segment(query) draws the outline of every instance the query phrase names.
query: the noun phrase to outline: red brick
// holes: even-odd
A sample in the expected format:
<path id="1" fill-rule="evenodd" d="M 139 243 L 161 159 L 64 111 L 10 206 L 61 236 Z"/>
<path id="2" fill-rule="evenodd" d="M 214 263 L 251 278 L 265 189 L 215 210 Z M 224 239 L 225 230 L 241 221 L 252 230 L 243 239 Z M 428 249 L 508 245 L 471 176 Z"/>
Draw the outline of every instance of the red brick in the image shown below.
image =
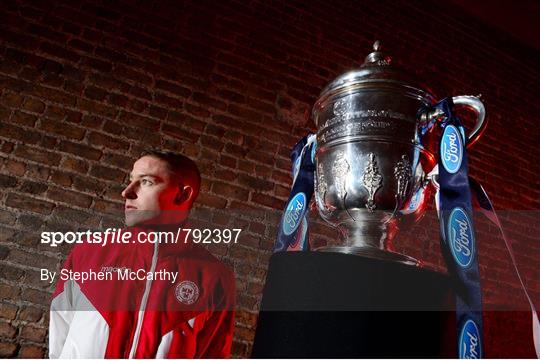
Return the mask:
<path id="1" fill-rule="evenodd" d="M 29 114 L 19 111 L 15 111 L 10 119 L 11 122 L 30 127 L 34 126 L 37 120 L 37 116 Z"/>
<path id="2" fill-rule="evenodd" d="M 74 158 L 69 156 L 65 156 L 65 157 L 61 163 L 61 168 L 66 170 L 78 172 L 83 174 L 87 172 L 89 168 L 89 165 L 87 161 Z"/>
<path id="3" fill-rule="evenodd" d="M 54 120 L 43 118 L 40 124 L 40 129 L 72 139 L 76 140 L 80 140 L 83 138 L 86 131 L 85 129 L 68 124 L 64 122 L 59 122 Z"/>
<path id="4" fill-rule="evenodd" d="M 245 358 L 249 357 L 249 355 L 248 344 L 244 342 L 240 342 L 236 341 L 233 340 L 232 346 L 231 349 L 231 353 L 239 357 L 240 358 Z"/>
<path id="5" fill-rule="evenodd" d="M 156 83 L 156 88 L 162 90 L 166 91 L 175 95 L 182 97 L 187 98 L 191 93 L 190 89 L 174 83 L 163 80 L 157 80 Z"/>
<path id="6" fill-rule="evenodd" d="M 0 223 L 3 224 L 10 225 L 14 223 L 16 219 L 15 215 L 16 214 L 11 211 L 5 210 L 0 210 Z"/>
<path id="7" fill-rule="evenodd" d="M 238 244 L 233 245 L 235 246 L 231 246 L 229 253 L 229 256 L 233 258 L 233 259 L 242 260 L 243 262 L 250 263 L 256 263 L 259 255 L 258 251 L 255 250 L 251 248 L 244 247 Z"/>
<path id="8" fill-rule="evenodd" d="M 269 191 L 273 189 L 274 185 L 272 182 L 262 179 L 257 178 L 249 175 L 240 174 L 238 179 L 238 183 L 241 185 L 245 186 L 246 188 L 251 189 L 257 191 Z"/>
<path id="9" fill-rule="evenodd" d="M 103 162 L 125 170 L 130 171 L 135 160 L 134 158 L 122 155 L 114 154 L 105 154 L 105 158 L 104 156 Z"/>
<path id="10" fill-rule="evenodd" d="M 68 44 L 69 46 L 75 49 L 80 50 L 84 52 L 88 52 L 91 53 L 94 47 L 90 44 L 86 42 L 82 41 L 78 39 L 73 39 L 68 42 Z"/>
<path id="11" fill-rule="evenodd" d="M 0 303 L 0 318 L 11 320 L 15 319 L 16 314 L 18 309 L 17 306 L 11 304 L 5 303 Z"/>
<path id="12" fill-rule="evenodd" d="M 244 201 L 240 201 L 232 200 L 229 207 L 232 209 L 245 211 L 249 211 L 256 210 L 260 211 L 260 207 L 256 205 L 251 204 Z"/>
<path id="13" fill-rule="evenodd" d="M 124 201 L 124 199 L 121 194 L 124 189 L 125 189 L 125 185 L 112 185 L 107 188 L 107 189 L 104 195 L 105 198 L 110 200 L 117 201 Z"/>
<path id="14" fill-rule="evenodd" d="M 101 127 L 105 121 L 101 118 L 96 116 L 90 115 L 85 115 L 80 117 L 79 121 L 76 123 L 80 123 L 80 125 L 86 128 L 97 129 L 101 128 Z"/>
<path id="15" fill-rule="evenodd" d="M 61 120 L 65 118 L 67 114 L 67 110 L 59 106 L 49 104 L 46 109 L 44 114 L 46 117 L 58 120 Z"/>
<path id="16" fill-rule="evenodd" d="M 242 232 L 239 236 L 238 240 L 238 244 L 255 249 L 259 249 L 260 239 L 261 241 L 261 236 L 259 235 L 252 235 L 245 233 L 247 232 Z"/>
<path id="17" fill-rule="evenodd" d="M 226 204 L 227 204 L 227 200 L 223 198 L 210 194 L 201 192 L 196 200 L 197 204 L 200 204 L 208 206 L 212 208 L 220 209 L 225 208 Z"/>
<path id="18" fill-rule="evenodd" d="M 22 142 L 26 144 L 37 144 L 41 138 L 41 134 L 35 131 L 7 123 L 0 123 L 0 136 L 13 140 Z"/>
<path id="19" fill-rule="evenodd" d="M 9 193 L 6 201 L 6 205 L 13 208 L 39 213 L 46 215 L 51 213 L 52 209 L 54 208 L 54 204 L 46 201 L 40 200 L 26 196 L 13 193 Z"/>
<path id="20" fill-rule="evenodd" d="M 26 193 L 35 195 L 44 193 L 47 190 L 48 186 L 47 184 L 25 180 L 26 181 L 23 181 L 20 187 L 20 191 Z"/>
<path id="21" fill-rule="evenodd" d="M 40 47 L 42 51 L 46 53 L 63 59 L 68 60 L 74 63 L 79 62 L 80 56 L 75 53 L 64 48 L 51 43 L 45 42 Z M 42 30 L 45 32 L 42 34 L 46 34 L 48 30 Z"/>
<path id="22" fill-rule="evenodd" d="M 193 101 L 205 107 L 205 108 L 209 108 L 223 111 L 227 109 L 227 104 L 224 102 L 217 99 L 211 97 L 205 94 L 199 92 L 195 92 L 192 96 Z"/>
<path id="23" fill-rule="evenodd" d="M 249 192 L 249 189 L 247 189 L 237 186 L 217 181 L 212 184 L 212 192 L 217 195 L 227 198 L 233 198 L 237 200 L 247 200 Z"/>
<path id="24" fill-rule="evenodd" d="M 190 114 L 196 117 L 205 118 L 209 117 L 212 113 L 204 107 L 199 106 L 188 103 L 186 103 L 184 107 L 188 112 Z"/>
<path id="25" fill-rule="evenodd" d="M 255 164 L 252 162 L 245 160 L 239 160 L 238 163 L 238 169 L 247 173 L 253 173 L 255 168 Z"/>
<path id="26" fill-rule="evenodd" d="M 37 97 L 53 102 L 66 105 L 73 106 L 77 103 L 77 98 L 71 94 L 61 91 L 57 90 L 47 87 L 36 86 L 32 94 Z"/>
<path id="27" fill-rule="evenodd" d="M 270 208 L 279 209 L 283 209 L 285 204 L 283 201 L 278 199 L 274 197 L 259 193 L 253 193 L 251 197 L 251 201 L 256 204 L 262 205 Z"/>
<path id="28" fill-rule="evenodd" d="M 46 348 L 33 345 L 23 345 L 20 350 L 19 354 L 21 358 L 43 358 L 45 355 L 45 349 Z"/>
<path id="29" fill-rule="evenodd" d="M 0 245 L 0 260 L 2 260 L 6 258 L 9 254 L 10 253 L 10 249 L 8 247 Z"/>
<path id="30" fill-rule="evenodd" d="M 110 134 L 120 135 L 124 132 L 123 126 L 116 122 L 110 120 L 106 120 L 103 126 L 103 130 Z"/>
<path id="31" fill-rule="evenodd" d="M 11 249 L 11 250 L 7 259 L 15 263 L 22 264 L 32 264 L 35 258 L 35 256 L 30 250 L 25 248 L 26 251 L 21 250 L 17 249 Z M 56 267 L 58 260 L 49 256 L 41 255 L 39 261 L 39 265 L 47 268 L 52 269 Z M 29 271 L 27 271 L 26 273 L 28 278 Z"/>
<path id="32" fill-rule="evenodd" d="M 114 137 L 101 133 L 95 132 L 91 132 L 88 137 L 89 142 L 96 147 L 102 147 L 110 149 L 119 150 L 125 150 L 129 149 L 130 144 L 128 142 L 121 140 L 116 137 Z"/>
<path id="33" fill-rule="evenodd" d="M 24 100 L 23 96 L 21 94 L 8 91 L 5 91 L 0 100 L 1 103 L 6 106 L 14 108 L 19 108 L 22 104 Z"/>
<path id="34" fill-rule="evenodd" d="M 43 310 L 40 309 L 35 307 L 27 306 L 22 309 L 21 310 L 18 317 L 19 320 L 35 323 L 39 322 L 43 315 Z"/>
<path id="35" fill-rule="evenodd" d="M 55 148 L 58 143 L 59 143 L 59 139 L 56 136 L 52 137 L 54 136 L 43 135 L 40 142 L 39 141 L 39 146 L 43 148 L 50 149 Z"/>
<path id="36" fill-rule="evenodd" d="M 219 169 L 214 171 L 214 175 L 215 177 L 221 179 L 219 180 L 229 181 L 231 182 L 236 180 L 238 176 L 239 175 L 235 172 L 230 170 L 223 170 Z"/>
<path id="37" fill-rule="evenodd" d="M 50 301 L 51 295 L 47 292 L 34 289 L 27 288 L 22 290 L 22 293 L 20 297 L 20 300 L 29 302 L 37 305 L 48 306 L 50 305 Z"/>
<path id="38" fill-rule="evenodd" d="M 50 188 L 47 192 L 47 197 L 58 202 L 62 202 L 80 207 L 88 208 L 92 202 L 92 197 L 87 195 L 72 191 L 66 190 L 59 188 Z"/>
<path id="39" fill-rule="evenodd" d="M 235 319 L 237 324 L 241 324 L 250 328 L 252 328 L 256 325 L 257 319 L 257 313 L 253 313 L 243 310 L 241 310 L 236 312 L 236 314 Z"/>
<path id="40" fill-rule="evenodd" d="M 158 118 L 164 120 L 162 119 L 166 119 L 168 114 L 168 110 L 165 108 L 153 105 L 150 105 L 147 110 L 147 113 L 152 117 Z"/>
<path id="41" fill-rule="evenodd" d="M 225 128 L 213 125 L 214 124 L 208 124 L 205 129 L 205 133 L 212 136 L 220 138 L 224 135 L 227 130 Z"/>
<path id="42" fill-rule="evenodd" d="M 125 127 L 123 130 L 123 136 L 136 141 L 141 141 L 139 140 L 144 139 L 144 148 L 155 147 L 159 147 L 162 141 L 163 135 L 156 132 L 149 131 L 145 129 L 139 128 L 135 128 Z M 140 152 L 137 152 L 137 156 L 138 156 Z M 134 147 L 130 148 L 133 150 Z"/>
<path id="43" fill-rule="evenodd" d="M 108 167 L 99 165 L 93 165 L 90 170 L 90 175 L 98 178 L 108 180 L 110 181 L 123 182 L 127 175 L 125 171 L 115 168 Z"/>
<path id="44" fill-rule="evenodd" d="M 206 136 L 202 135 L 200 139 L 201 144 L 206 148 L 209 149 L 213 150 L 217 152 L 221 152 L 224 147 L 224 143 L 216 138 L 214 137 Z"/>
<path id="45" fill-rule="evenodd" d="M 17 184 L 17 178 L 8 175 L 0 174 L 0 187 L 3 188 L 11 188 L 16 186 Z"/>
<path id="46" fill-rule="evenodd" d="M 180 124 L 183 128 L 192 130 L 197 133 L 202 133 L 206 127 L 207 123 L 203 121 L 197 119 L 193 117 L 186 114 L 183 114 L 173 122 Z M 169 119 L 173 120 L 172 114 L 170 112 L 169 115 Z"/>
<path id="47" fill-rule="evenodd" d="M 292 176 L 290 173 L 279 171 L 275 170 L 277 171 L 273 171 L 272 175 L 272 179 L 282 184 L 289 185 L 292 183 Z"/>
<path id="48" fill-rule="evenodd" d="M 10 242 L 13 240 L 15 232 L 15 230 L 4 227 L 0 225 L 0 242 Z"/>
<path id="49" fill-rule="evenodd" d="M 20 334 L 20 338 L 23 339 L 39 343 L 42 342 L 45 338 L 46 333 L 46 329 L 44 328 L 40 328 L 28 325 L 23 327 Z"/>
<path id="50" fill-rule="evenodd" d="M 225 153 L 230 156 L 233 156 L 238 158 L 242 158 L 246 155 L 249 150 L 241 146 L 228 143 L 225 147 L 224 153 Z"/>
<path id="51" fill-rule="evenodd" d="M 0 357 L 5 358 L 14 358 L 16 354 L 18 349 L 18 345 L 12 343 L 0 342 Z"/>
<path id="52" fill-rule="evenodd" d="M 119 203 L 113 202 L 97 199 L 95 203 L 93 208 L 98 211 L 118 216 L 122 216 L 123 214 L 124 209 L 123 204 Z"/>
<path id="53" fill-rule="evenodd" d="M 167 124 L 164 124 L 162 128 L 163 133 L 178 139 L 190 141 L 194 143 L 195 142 L 199 139 L 199 135 L 193 133 L 183 128 Z"/>
<path id="54" fill-rule="evenodd" d="M 290 187 L 280 185 L 276 184 L 274 194 L 277 196 L 275 197 L 284 198 L 288 198 L 288 197 L 290 193 Z"/>
<path id="55" fill-rule="evenodd" d="M 102 151 L 99 150 L 84 144 L 70 142 L 68 141 L 61 141 L 59 146 L 59 150 L 92 160 L 99 160 L 102 155 Z"/>
<path id="56" fill-rule="evenodd" d="M 197 159 L 199 157 L 200 151 L 200 146 L 196 144 L 186 143 L 188 144 L 183 144 L 182 150 L 181 150 L 184 155 L 189 157 L 193 159 Z"/>
<path id="57" fill-rule="evenodd" d="M 7 265 L 0 265 L 2 276 L 10 281 L 16 282 L 20 281 L 24 278 L 25 274 L 26 273 L 22 270 L 9 264 L 5 264 Z M 22 242 L 20 238 L 17 238 L 17 242 L 22 245 L 25 245 L 25 243 L 23 240 Z M 10 249 L 10 253 L 6 254 L 6 258 L 10 257 L 11 250 Z M 35 243 L 35 238 L 34 236 L 33 242 Z M 6 248 L 8 247 L 3 247 Z"/>
<path id="58" fill-rule="evenodd" d="M 119 65 L 115 67 L 115 71 L 116 75 L 122 78 L 140 83 L 144 84 L 149 85 L 152 83 L 152 78 L 149 76 L 141 72 L 137 71 L 134 70 L 124 66 Z"/>
<path id="59" fill-rule="evenodd" d="M 230 168 L 236 168 L 237 160 L 233 157 L 232 157 L 222 154 L 220 157 L 220 164 Z"/>
<path id="60" fill-rule="evenodd" d="M 72 183 L 72 175 L 68 173 L 61 171 L 56 170 L 51 173 L 50 181 L 51 181 L 57 185 L 66 187 L 70 187 Z"/>
<path id="61" fill-rule="evenodd" d="M 50 167 L 48 166 L 43 166 L 36 164 L 28 164 L 27 169 L 26 175 L 31 178 L 33 178 L 37 180 L 44 180 L 48 179 L 50 172 Z"/>
<path id="62" fill-rule="evenodd" d="M 258 301 L 257 298 L 249 295 L 240 294 L 242 295 L 237 296 L 237 306 L 241 308 L 247 309 L 252 311 L 256 309 Z M 247 339 L 248 341 L 252 341 L 252 339 Z"/>
<path id="63" fill-rule="evenodd" d="M 145 129 L 154 130 L 158 130 L 160 125 L 159 126 L 159 121 L 149 118 L 140 116 L 132 113 L 122 112 L 119 118 L 123 123 L 129 126 L 140 127 Z"/>
<path id="64" fill-rule="evenodd" d="M 88 111 L 89 113 L 109 118 L 113 118 L 117 115 L 118 111 L 114 108 L 91 100 L 81 99 L 81 97 L 78 101 L 78 106 L 81 110 Z"/>
<path id="65" fill-rule="evenodd" d="M 60 154 L 24 145 L 22 144 L 16 147 L 15 154 L 16 156 L 33 161 L 43 164 L 50 165 L 54 166 L 59 164 L 61 158 Z"/>
<path id="66" fill-rule="evenodd" d="M 0 292 L 2 295 L 3 299 L 17 300 L 18 302 L 18 296 L 19 298 L 20 291 L 19 287 L 11 285 L 0 283 Z"/>
<path id="67" fill-rule="evenodd" d="M 8 154 L 12 152 L 15 146 L 14 143 L 5 141 L 4 141 L 2 142 L 1 143 L 0 152 L 2 152 Z"/>
<path id="68" fill-rule="evenodd" d="M 28 111 L 41 114 L 44 110 L 45 109 L 45 105 L 42 101 L 35 99 L 31 98 L 27 98 L 24 103 L 23 108 Z"/>
<path id="69" fill-rule="evenodd" d="M 269 178 L 272 173 L 272 169 L 270 166 L 255 164 L 255 170 L 254 174 L 258 176 L 259 177 L 265 178 Z"/>

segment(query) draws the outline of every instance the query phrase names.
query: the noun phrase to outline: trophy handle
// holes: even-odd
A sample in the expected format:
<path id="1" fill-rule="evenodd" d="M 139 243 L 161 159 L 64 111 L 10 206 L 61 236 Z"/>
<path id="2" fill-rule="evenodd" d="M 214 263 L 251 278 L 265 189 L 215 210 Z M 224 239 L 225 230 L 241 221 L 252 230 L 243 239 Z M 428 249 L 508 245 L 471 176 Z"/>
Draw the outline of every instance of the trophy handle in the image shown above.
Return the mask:
<path id="1" fill-rule="evenodd" d="M 466 106 L 472 108 L 475 112 L 477 117 L 475 126 L 469 134 L 466 146 L 469 147 L 473 145 L 481 136 L 485 130 L 487 123 L 485 119 L 485 107 L 481 100 L 478 98 L 480 97 L 463 95 L 464 96 L 458 96 L 452 97 L 452 100 L 455 105 L 461 105 Z"/>

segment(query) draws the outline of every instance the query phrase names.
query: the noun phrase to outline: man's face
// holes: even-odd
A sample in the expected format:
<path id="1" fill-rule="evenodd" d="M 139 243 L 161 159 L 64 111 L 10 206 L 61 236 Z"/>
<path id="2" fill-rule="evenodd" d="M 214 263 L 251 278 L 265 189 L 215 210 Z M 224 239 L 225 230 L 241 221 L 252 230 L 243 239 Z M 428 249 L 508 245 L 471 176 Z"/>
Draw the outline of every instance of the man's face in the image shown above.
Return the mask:
<path id="1" fill-rule="evenodd" d="M 178 179 L 175 180 L 174 175 L 169 169 L 166 162 L 153 156 L 144 156 L 134 163 L 132 171 L 130 174 L 130 184 L 123 190 L 122 195 L 125 200 L 125 221 L 127 226 L 141 225 L 146 224 L 156 224 L 177 223 L 183 220 L 189 208 L 186 204 L 184 193 L 186 189 L 180 186 Z"/>

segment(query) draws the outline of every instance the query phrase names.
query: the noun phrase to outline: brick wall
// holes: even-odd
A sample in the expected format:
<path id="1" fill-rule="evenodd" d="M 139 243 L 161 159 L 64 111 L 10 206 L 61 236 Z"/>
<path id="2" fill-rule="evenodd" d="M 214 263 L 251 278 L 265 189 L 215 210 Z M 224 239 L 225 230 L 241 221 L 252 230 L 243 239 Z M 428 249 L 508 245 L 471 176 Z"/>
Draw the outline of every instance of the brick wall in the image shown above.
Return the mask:
<path id="1" fill-rule="evenodd" d="M 89 227 L 111 224 L 122 205 L 120 191 L 132 162 L 144 147 L 151 146 L 180 151 L 198 161 L 204 178 L 198 208 L 237 209 L 283 209 L 291 181 L 288 156 L 291 146 L 314 126 L 307 116 L 323 85 L 344 71 L 360 65 L 375 39 L 382 39 L 384 48 L 407 69 L 429 80 L 439 95 L 482 94 L 488 109 L 489 129 L 470 153 L 471 174 L 483 182 L 498 209 L 513 210 L 504 216 L 514 238 L 517 260 L 538 307 L 540 298 L 538 223 L 532 210 L 540 208 L 538 129 L 534 126 L 538 110 L 538 54 L 517 44 L 503 34 L 483 26 L 446 3 L 418 1 L 231 1 L 139 2 L 3 1 L 0 7 L 0 356 L 39 357 L 46 356 L 47 312 L 52 289 L 37 278 L 38 267 L 58 267 L 69 250 L 66 245 L 54 251 L 38 242 L 39 231 L 52 228 Z M 235 268 L 238 279 L 238 310 L 233 355 L 248 357 L 276 224 L 254 222 L 247 227 L 250 241 L 235 247 L 210 249 Z M 525 302 L 501 239 L 495 235 L 480 243 L 480 257 L 486 303 L 512 304 Z M 491 341 L 492 356 L 531 356 L 529 338 L 521 337 L 529 324 L 524 320 L 493 326 L 513 334 L 503 344 Z M 423 256 L 437 259 L 437 226 L 432 219 L 425 219 L 418 237 L 430 243 L 422 251 Z M 331 237 L 333 232 L 320 224 L 313 227 L 320 239 Z M 496 232 L 487 225 L 484 235 Z"/>

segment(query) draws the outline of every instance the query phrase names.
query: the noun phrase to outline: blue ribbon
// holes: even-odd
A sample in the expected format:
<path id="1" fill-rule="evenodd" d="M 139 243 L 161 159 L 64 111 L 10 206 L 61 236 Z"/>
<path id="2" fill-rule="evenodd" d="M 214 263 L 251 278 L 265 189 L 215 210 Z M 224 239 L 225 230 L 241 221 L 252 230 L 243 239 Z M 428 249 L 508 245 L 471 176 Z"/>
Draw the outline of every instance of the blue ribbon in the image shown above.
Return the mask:
<path id="1" fill-rule="evenodd" d="M 308 213 L 309 215 L 308 207 L 314 191 L 314 170 L 315 172 L 314 157 L 316 149 L 315 134 L 309 134 L 300 140 L 293 148 L 291 154 L 291 159 L 293 166 L 293 185 L 283 214 L 280 223 L 278 237 L 274 248 L 274 252 L 285 251 L 302 251 L 309 250 Z"/>
<path id="2" fill-rule="evenodd" d="M 484 354 L 483 349 L 483 343 L 482 304 L 476 240 L 475 235 L 472 213 L 471 193 L 468 176 L 468 164 L 466 148 L 466 139 L 464 129 L 460 121 L 452 112 L 453 103 L 451 98 L 446 98 L 434 106 L 443 112 L 444 116 L 440 124 L 443 130 L 443 135 L 440 140 L 439 157 L 438 161 L 439 173 L 438 181 L 440 186 L 439 192 L 441 249 L 448 268 L 455 280 L 457 326 L 458 342 L 458 358 L 482 358 Z"/>

